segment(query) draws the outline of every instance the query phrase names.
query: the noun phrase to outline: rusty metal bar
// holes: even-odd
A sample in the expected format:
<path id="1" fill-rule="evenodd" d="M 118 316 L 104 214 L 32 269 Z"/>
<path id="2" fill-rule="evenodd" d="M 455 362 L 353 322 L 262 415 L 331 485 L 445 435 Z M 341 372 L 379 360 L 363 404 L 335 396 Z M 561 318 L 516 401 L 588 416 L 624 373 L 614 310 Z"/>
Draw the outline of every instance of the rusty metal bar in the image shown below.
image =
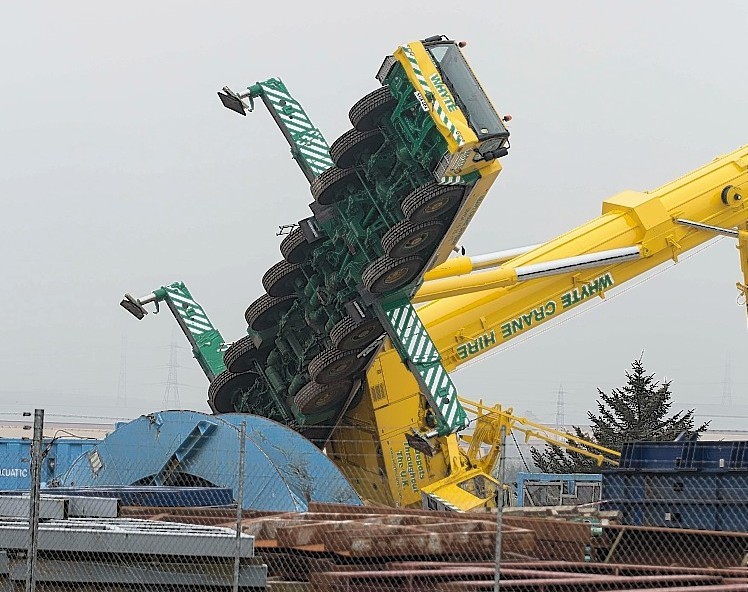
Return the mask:
<path id="1" fill-rule="evenodd" d="M 551 561 L 535 561 L 531 562 L 512 562 L 507 565 L 514 567 L 522 567 L 542 569 L 547 568 L 555 570 L 568 570 L 597 571 L 603 573 L 616 573 L 629 571 L 633 573 L 641 572 L 682 573 L 700 575 L 716 575 L 724 577 L 737 576 L 748 576 L 748 569 L 743 567 L 727 568 L 720 568 L 667 565 L 628 564 L 622 563 L 613 564 L 607 563 L 581 562 Z M 471 564 L 478 566 L 490 566 L 488 562 Z"/>
<path id="2" fill-rule="evenodd" d="M 542 590 L 546 592 L 567 592 L 571 590 L 578 592 L 609 590 L 621 591 L 635 589 L 662 590 L 666 589 L 672 592 L 679 589 L 683 591 L 693 592 L 694 588 L 688 584 L 694 583 L 705 590 L 725 591 L 714 587 L 720 585 L 719 578 L 710 578 L 706 576 L 690 576 L 673 575 L 669 576 L 642 576 L 629 578 L 614 576 L 599 577 L 591 579 L 586 578 L 503 580 L 501 589 L 505 591 L 522 590 Z M 439 583 L 437 590 L 445 592 L 488 592 L 492 590 L 494 582 L 490 580 L 468 580 Z M 686 586 L 672 586 L 673 583 L 681 583 Z M 745 592 L 745 588 L 739 589 Z"/>

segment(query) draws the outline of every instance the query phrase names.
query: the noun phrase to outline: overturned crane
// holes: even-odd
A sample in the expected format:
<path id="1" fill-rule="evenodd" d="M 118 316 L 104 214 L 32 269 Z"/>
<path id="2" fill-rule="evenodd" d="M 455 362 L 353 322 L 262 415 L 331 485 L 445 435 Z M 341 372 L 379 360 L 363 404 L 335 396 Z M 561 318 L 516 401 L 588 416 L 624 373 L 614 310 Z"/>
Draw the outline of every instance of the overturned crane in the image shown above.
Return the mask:
<path id="1" fill-rule="evenodd" d="M 292 146 L 292 153 L 311 183 L 315 201 L 311 212 L 280 244 L 284 259 L 262 278 L 267 292 L 247 308 L 248 335 L 230 346 L 223 357 L 227 367 L 210 385 L 210 403 L 216 412 L 239 411 L 258 413 L 289 424 L 323 446 L 365 498 L 393 505 L 425 505 L 464 510 L 493 507 L 497 493 L 490 472 L 497 453 L 497 428 L 525 426 L 525 434 L 537 436 L 540 428 L 502 408 L 460 403 L 447 372 L 597 296 L 711 238 L 718 231 L 736 236 L 745 270 L 748 214 L 742 198 L 748 181 L 748 149 L 737 150 L 652 193 L 627 192 L 606 201 L 600 217 L 547 243 L 480 257 L 447 258 L 501 168 L 496 160 L 508 150 L 508 135 L 497 113 L 499 126 L 473 130 L 480 105 L 490 105 L 473 77 L 455 85 L 456 72 L 469 72 L 455 43 L 440 37 L 404 45 L 385 61 L 377 77 L 386 85 L 356 103 L 350 114 L 354 127 L 331 146 L 333 166 L 324 170 L 326 142 L 279 80 L 261 82 L 238 94 L 224 88 L 222 101 L 243 114 L 257 97 L 265 102 Z M 464 406 L 477 413 L 476 429 L 467 450 L 462 450 L 454 433 L 465 426 Z M 464 82 L 471 79 L 475 97 L 463 101 Z M 492 450 L 483 461 L 478 452 L 483 443 Z M 430 302 L 415 313 L 410 301 Z"/>

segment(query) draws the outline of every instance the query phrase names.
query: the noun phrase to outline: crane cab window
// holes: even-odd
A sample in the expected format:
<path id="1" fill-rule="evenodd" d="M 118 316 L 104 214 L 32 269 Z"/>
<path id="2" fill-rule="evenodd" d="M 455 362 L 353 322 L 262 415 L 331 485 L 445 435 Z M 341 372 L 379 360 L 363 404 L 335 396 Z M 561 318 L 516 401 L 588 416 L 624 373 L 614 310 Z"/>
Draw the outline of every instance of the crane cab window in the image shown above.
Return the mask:
<path id="1" fill-rule="evenodd" d="M 508 138 L 508 132 L 503 123 L 491 104 L 458 48 L 454 43 L 427 45 L 426 47 L 436 64 L 445 82 L 467 117 L 471 127 L 481 141 L 489 138 L 498 137 Z"/>

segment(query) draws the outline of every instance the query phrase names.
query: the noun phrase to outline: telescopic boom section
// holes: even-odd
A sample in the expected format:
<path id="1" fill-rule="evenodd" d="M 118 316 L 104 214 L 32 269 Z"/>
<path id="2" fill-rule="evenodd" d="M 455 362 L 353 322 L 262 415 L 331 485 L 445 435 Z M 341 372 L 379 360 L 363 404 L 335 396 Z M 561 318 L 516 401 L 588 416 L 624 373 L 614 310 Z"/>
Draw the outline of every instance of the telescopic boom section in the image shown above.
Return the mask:
<path id="1" fill-rule="evenodd" d="M 713 238 L 716 233 L 739 237 L 739 244 L 748 247 L 748 240 L 741 240 L 748 217 L 748 149 L 747 145 L 650 193 L 627 191 L 604 201 L 601 216 L 561 236 L 522 254 L 493 270 L 460 277 L 449 271 L 433 273 L 432 277 L 447 278 L 425 282 L 415 300 L 455 295 L 419 307 L 419 314 L 429 331 L 449 371 L 491 349 L 571 310 L 594 297 L 604 297 L 607 291 L 660 265 Z M 741 249 L 741 263 L 744 272 L 748 271 L 748 259 Z"/>

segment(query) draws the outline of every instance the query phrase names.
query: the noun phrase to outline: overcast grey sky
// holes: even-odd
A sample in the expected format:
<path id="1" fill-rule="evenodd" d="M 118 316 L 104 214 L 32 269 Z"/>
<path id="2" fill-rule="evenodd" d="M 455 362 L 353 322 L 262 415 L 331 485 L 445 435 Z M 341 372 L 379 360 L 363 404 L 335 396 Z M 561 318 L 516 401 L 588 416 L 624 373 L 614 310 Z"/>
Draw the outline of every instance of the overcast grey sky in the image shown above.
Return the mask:
<path id="1" fill-rule="evenodd" d="M 384 56 L 400 43 L 438 33 L 468 40 L 467 57 L 497 107 L 512 115 L 512 153 L 503 160 L 504 170 L 463 240 L 471 254 L 544 241 L 599 214 L 602 200 L 624 189 L 650 190 L 748 141 L 748 80 L 744 75 L 748 4 L 741 2 L 445 2 L 252 3 L 248 2 L 4 3 L 0 9 L 0 47 L 3 57 L 0 168 L 3 338 L 0 344 L 2 419 L 37 405 L 53 416 L 131 417 L 161 408 L 175 323 L 167 313 L 138 322 L 117 305 L 124 291 L 142 295 L 164 284 L 183 279 L 229 341 L 244 334 L 244 308 L 261 293 L 260 276 L 279 259 L 277 226 L 307 216 L 308 184 L 289 156 L 284 140 L 262 107 L 243 119 L 221 107 L 215 92 L 227 83 L 235 88 L 280 75 L 330 141 L 346 130 L 348 107 L 377 84 L 373 77 Z M 490 356 L 454 375 L 465 395 L 503 403 L 553 424 L 558 387 L 565 389 L 566 421 L 579 423 L 594 404 L 596 389 L 621 385 L 625 368 L 644 349 L 646 368 L 672 380 L 677 406 L 693 407 L 716 427 L 740 428 L 748 417 L 748 335 L 745 310 L 734 303 L 740 263 L 731 242 L 726 239 L 666 272 L 601 304 L 588 305 L 583 314 Z M 185 348 L 180 351 L 181 407 L 206 411 L 206 381 Z M 116 404 L 122 336 L 127 336 L 127 404 Z M 732 409 L 721 406 L 727 356 L 731 359 Z"/>

